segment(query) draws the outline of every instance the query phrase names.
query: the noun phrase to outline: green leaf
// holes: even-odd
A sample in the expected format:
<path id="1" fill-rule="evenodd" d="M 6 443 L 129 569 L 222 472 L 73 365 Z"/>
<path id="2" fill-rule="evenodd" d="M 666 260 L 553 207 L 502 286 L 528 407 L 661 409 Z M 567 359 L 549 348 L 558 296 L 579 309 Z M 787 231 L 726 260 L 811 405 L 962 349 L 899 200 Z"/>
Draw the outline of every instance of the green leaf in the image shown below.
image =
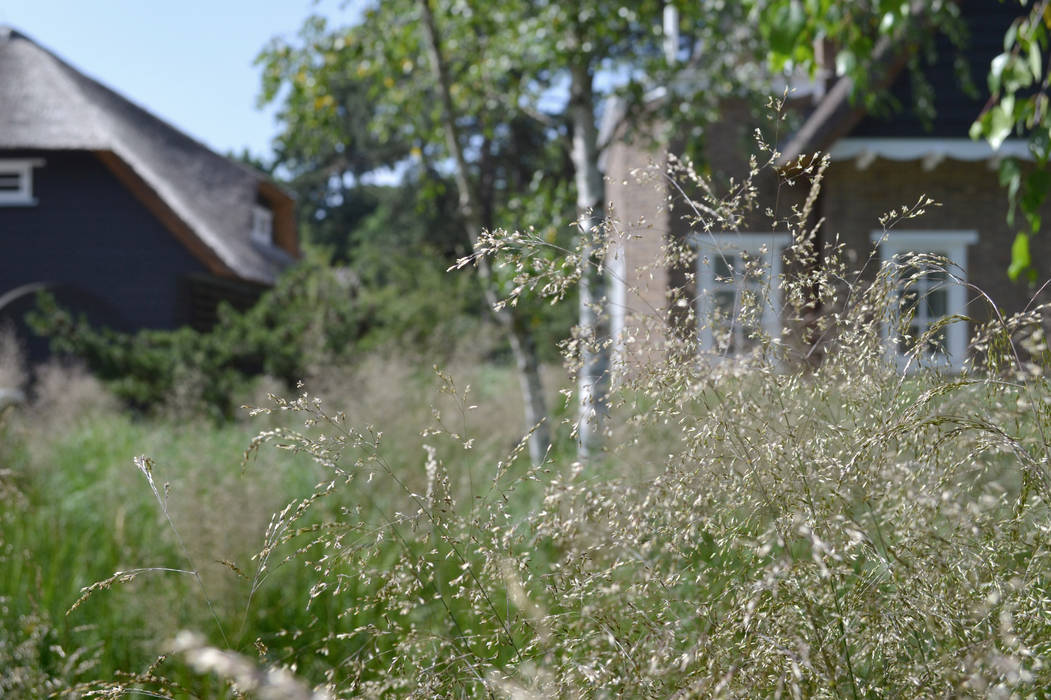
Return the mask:
<path id="1" fill-rule="evenodd" d="M 848 49 L 844 49 L 838 53 L 835 60 L 836 70 L 836 74 L 840 76 L 848 75 L 852 73 L 856 67 L 857 63 L 856 55 Z"/>
<path id="2" fill-rule="evenodd" d="M 773 7 L 769 16 L 769 21 L 766 26 L 766 31 L 769 47 L 773 53 L 788 56 L 793 53 L 797 43 L 797 39 L 806 27 L 807 17 L 802 3 L 798 0 L 782 0 Z"/>
<path id="3" fill-rule="evenodd" d="M 1012 113 L 1004 109 L 1004 105 L 1000 104 L 992 108 L 988 113 L 989 119 L 989 124 L 986 133 L 986 138 L 994 150 L 998 149 L 1010 134 L 1014 125 L 1014 122 Z M 1013 99 L 1008 106 L 1013 108 Z"/>
<path id="4" fill-rule="evenodd" d="M 1021 275 L 1031 268 L 1031 259 L 1029 245 L 1029 238 L 1027 234 L 1019 232 L 1016 237 L 1012 245 L 1012 256 L 1011 263 L 1008 269 L 1008 274 L 1011 280 L 1017 281 Z"/>
<path id="5" fill-rule="evenodd" d="M 1027 87 L 1033 83 L 1034 77 L 1030 72 L 1027 63 L 1017 56 L 1012 55 L 1006 63 L 1001 78 L 1002 85 L 1005 91 L 1010 94 Z"/>
<path id="6" fill-rule="evenodd" d="M 890 34 L 899 16 L 895 12 L 889 11 L 882 16 L 879 27 L 880 34 Z"/>
<path id="7" fill-rule="evenodd" d="M 1034 78 L 1038 79 L 1041 77 L 1042 69 L 1042 57 L 1037 42 L 1033 41 L 1029 45 L 1029 51 L 1028 55 L 1029 61 L 1029 68 Z"/>
<path id="8" fill-rule="evenodd" d="M 990 93 L 996 94 L 1000 89 L 1004 70 L 1007 65 L 1011 55 L 1007 53 L 1001 53 L 992 59 L 988 76 L 988 81 Z"/>
<path id="9" fill-rule="evenodd" d="M 982 117 L 981 116 L 973 122 L 970 127 L 968 132 L 971 139 L 976 141 L 982 138 L 984 133 L 985 127 L 982 121 Z"/>
<path id="10" fill-rule="evenodd" d="M 1016 99 L 1014 93 L 1011 93 L 1004 95 L 1000 102 L 1000 108 L 1006 116 L 1010 119 L 1012 123 L 1015 121 L 1015 113 Z"/>
<path id="11" fill-rule="evenodd" d="M 1017 198 L 1021 183 L 1021 170 L 1017 161 L 1013 158 L 1007 158 L 1002 161 L 1000 165 L 999 176 L 999 184 L 1007 189 L 1009 208 L 1007 215 L 1007 222 L 1009 226 L 1014 226 L 1014 220 L 1017 202 Z"/>
<path id="12" fill-rule="evenodd" d="M 1017 38 L 1018 23 L 1012 23 L 1006 32 L 1004 36 L 1003 48 L 1005 52 L 1010 51 Z"/>
<path id="13" fill-rule="evenodd" d="M 1032 233 L 1034 235 L 1038 234 L 1042 224 L 1042 218 L 1039 212 L 1028 215 L 1027 217 L 1029 221 Z"/>

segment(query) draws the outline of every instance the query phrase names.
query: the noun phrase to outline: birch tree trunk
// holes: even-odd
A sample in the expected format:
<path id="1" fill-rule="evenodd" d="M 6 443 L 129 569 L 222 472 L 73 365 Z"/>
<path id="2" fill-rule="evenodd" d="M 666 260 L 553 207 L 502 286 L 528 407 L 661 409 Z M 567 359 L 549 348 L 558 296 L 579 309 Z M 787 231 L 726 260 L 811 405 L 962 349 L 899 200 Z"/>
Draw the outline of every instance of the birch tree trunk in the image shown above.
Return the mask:
<path id="1" fill-rule="evenodd" d="M 543 461 L 550 446 L 550 431 L 535 342 L 525 321 L 515 307 L 497 308 L 498 297 L 488 259 L 483 256 L 478 259 L 477 266 L 487 304 L 498 322 L 507 332 L 518 371 L 524 405 L 526 430 L 531 430 L 528 447 L 532 464 L 537 465 Z M 482 230 L 482 203 L 471 181 L 457 123 L 457 115 L 452 100 L 448 70 L 442 55 L 440 42 L 430 0 L 418 0 L 426 45 L 438 89 L 442 116 L 442 125 L 447 148 L 455 164 L 454 175 L 458 192 L 458 206 L 468 228 L 468 234 L 474 247 Z"/>
<path id="2" fill-rule="evenodd" d="M 571 66 L 570 102 L 569 107 L 573 135 L 571 155 L 575 176 L 579 235 L 585 243 L 581 263 L 585 265 L 579 287 L 579 329 L 581 365 L 578 376 L 578 459 L 585 462 L 599 446 L 606 412 L 606 394 L 608 385 L 609 351 L 606 332 L 604 275 L 597 265 L 595 245 L 601 240 L 604 214 L 604 186 L 599 164 L 592 69 L 584 59 Z"/>

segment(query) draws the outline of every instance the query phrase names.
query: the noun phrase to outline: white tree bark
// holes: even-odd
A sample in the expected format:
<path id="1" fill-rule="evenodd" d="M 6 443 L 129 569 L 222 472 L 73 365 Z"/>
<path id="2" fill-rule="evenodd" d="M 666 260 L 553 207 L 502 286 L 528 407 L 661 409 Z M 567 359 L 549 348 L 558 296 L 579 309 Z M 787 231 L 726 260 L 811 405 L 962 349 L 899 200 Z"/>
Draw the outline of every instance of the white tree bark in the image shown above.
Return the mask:
<path id="1" fill-rule="evenodd" d="M 606 409 L 609 356 L 604 275 L 596 264 L 596 244 L 602 237 L 604 187 L 599 165 L 592 68 L 586 63 L 582 62 L 571 66 L 570 102 L 569 108 L 573 134 L 571 158 L 574 167 L 577 196 L 578 228 L 584 244 L 583 259 L 584 268 L 579 287 L 579 328 L 581 365 L 578 376 L 578 410 L 577 415 L 578 459 L 585 462 L 600 445 Z"/>
<path id="2" fill-rule="evenodd" d="M 539 465 L 545 457 L 550 446 L 550 431 L 535 342 L 524 321 L 516 309 L 505 307 L 497 310 L 498 295 L 494 285 L 489 260 L 483 256 L 478 259 L 477 265 L 487 303 L 498 321 L 508 334 L 519 375 L 519 381 L 523 397 L 526 430 L 531 432 L 528 444 L 530 457 L 534 465 Z M 449 74 L 441 52 L 441 47 L 430 0 L 418 0 L 426 43 L 438 89 L 442 110 L 442 122 L 447 148 L 455 164 L 454 176 L 457 186 L 459 208 L 467 225 L 472 245 L 476 245 L 482 229 L 481 216 L 481 203 L 470 179 L 466 156 L 459 136 L 455 109 L 452 101 Z"/>

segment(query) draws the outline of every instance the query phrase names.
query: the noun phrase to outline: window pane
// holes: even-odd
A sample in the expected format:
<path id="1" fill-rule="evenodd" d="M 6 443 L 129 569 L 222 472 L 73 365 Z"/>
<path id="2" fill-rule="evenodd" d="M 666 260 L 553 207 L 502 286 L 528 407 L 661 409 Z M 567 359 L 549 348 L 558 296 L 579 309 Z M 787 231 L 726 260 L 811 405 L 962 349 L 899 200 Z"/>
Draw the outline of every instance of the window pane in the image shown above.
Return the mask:
<path id="1" fill-rule="evenodd" d="M 926 297 L 928 316 L 933 320 L 946 316 L 948 313 L 948 290 L 943 286 L 938 288 L 933 289 L 927 293 Z"/>
<path id="2" fill-rule="evenodd" d="M 736 292 L 732 290 L 719 290 L 714 293 L 715 304 L 715 308 L 719 315 L 724 318 L 730 318 L 734 313 L 736 297 Z"/>
<path id="3" fill-rule="evenodd" d="M 717 281 L 728 282 L 734 278 L 734 268 L 736 267 L 735 256 L 731 254 L 722 254 L 716 253 L 713 257 L 714 272 Z"/>
<path id="4" fill-rule="evenodd" d="M 947 329 L 943 327 L 932 333 L 930 329 L 941 319 L 949 314 L 949 276 L 945 270 L 930 268 L 910 262 L 902 265 L 898 273 L 899 310 L 904 320 L 908 320 L 908 326 L 897 339 L 899 350 L 904 353 L 915 350 L 922 342 L 922 353 L 927 356 L 944 355 L 946 351 Z M 907 259 L 912 253 L 902 255 Z M 935 252 L 930 254 L 941 255 Z"/>
<path id="5" fill-rule="evenodd" d="M 779 316 L 769 312 L 768 305 L 779 306 L 779 290 L 772 289 L 771 270 L 775 263 L 774 256 L 781 254 L 781 247 L 788 237 L 782 235 L 728 234 L 715 239 L 720 249 L 709 249 L 698 262 L 699 302 L 699 312 L 708 317 L 699 319 L 702 346 L 713 353 L 725 356 L 746 354 L 760 346 L 760 331 L 776 337 L 780 332 Z"/>

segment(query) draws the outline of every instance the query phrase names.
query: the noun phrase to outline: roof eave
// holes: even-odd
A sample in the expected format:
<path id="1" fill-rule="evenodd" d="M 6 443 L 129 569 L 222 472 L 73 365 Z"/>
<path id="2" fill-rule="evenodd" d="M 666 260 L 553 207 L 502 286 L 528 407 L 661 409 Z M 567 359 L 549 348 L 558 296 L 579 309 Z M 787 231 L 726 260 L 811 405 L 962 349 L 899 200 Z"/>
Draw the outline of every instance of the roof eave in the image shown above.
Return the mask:
<path id="1" fill-rule="evenodd" d="M 860 122 L 867 112 L 864 106 L 858 103 L 855 83 L 850 77 L 843 77 L 835 83 L 801 127 L 782 149 L 776 166 L 781 169 L 790 169 L 798 164 L 806 155 L 828 150 L 836 141 L 845 136 Z M 893 48 L 888 40 L 882 40 L 877 46 L 873 53 L 869 87 L 875 91 L 886 89 L 898 76 L 906 64 L 909 54 L 909 48 Z"/>

